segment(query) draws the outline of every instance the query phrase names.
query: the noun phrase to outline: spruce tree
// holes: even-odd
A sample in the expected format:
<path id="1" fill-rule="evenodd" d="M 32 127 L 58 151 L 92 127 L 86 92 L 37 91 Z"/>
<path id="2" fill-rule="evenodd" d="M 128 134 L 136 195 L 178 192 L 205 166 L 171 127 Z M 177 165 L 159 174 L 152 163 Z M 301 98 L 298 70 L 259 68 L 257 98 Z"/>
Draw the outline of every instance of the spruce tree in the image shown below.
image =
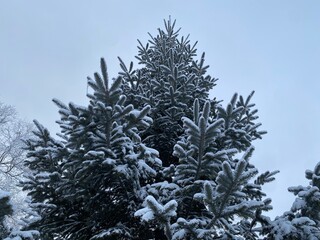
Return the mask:
<path id="1" fill-rule="evenodd" d="M 139 40 L 138 53 L 139 68 L 134 69 L 132 62 L 128 68 L 120 58 L 120 66 L 122 70 L 110 85 L 105 61 L 100 59 L 101 74 L 95 73 L 93 78 L 88 78 L 88 84 L 91 88 L 88 106 L 80 106 L 73 103 L 65 104 L 56 99 L 52 100 L 58 107 L 61 118 L 57 122 L 61 129 L 57 139 L 51 136 L 48 130 L 35 121 L 37 129 L 34 133 L 35 137 L 25 142 L 29 151 L 26 165 L 33 171 L 22 184 L 32 198 L 32 206 L 39 214 L 41 218 L 30 226 L 40 231 L 42 239 L 254 239 L 264 235 L 268 236 L 267 230 L 276 224 L 263 214 L 272 208 L 262 189 L 262 185 L 273 180 L 277 171 L 260 174 L 250 160 L 254 150 L 253 143 L 256 139 L 260 139 L 265 132 L 261 131 L 255 106 L 252 102 L 253 92 L 246 98 L 235 93 L 225 106 L 215 99 L 209 99 L 209 91 L 214 87 L 217 80 L 206 73 L 209 67 L 204 64 L 204 52 L 197 61 L 196 43 L 192 45 L 188 37 L 179 37 L 179 30 L 175 30 L 175 22 L 165 21 L 165 30 L 159 29 L 157 36 L 152 37 L 145 46 Z"/>

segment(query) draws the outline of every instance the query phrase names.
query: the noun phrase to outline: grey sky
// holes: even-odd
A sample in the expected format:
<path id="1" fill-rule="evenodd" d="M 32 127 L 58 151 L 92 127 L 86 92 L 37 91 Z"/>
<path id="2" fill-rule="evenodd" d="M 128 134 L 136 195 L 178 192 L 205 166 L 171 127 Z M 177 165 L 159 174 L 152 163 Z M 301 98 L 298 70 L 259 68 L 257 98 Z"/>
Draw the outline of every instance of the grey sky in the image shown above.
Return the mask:
<path id="1" fill-rule="evenodd" d="M 1 1 L 0 14 L 0 78 L 1 84 L 0 101 L 15 106 L 22 117 L 30 120 L 37 119 L 53 132 L 59 131 L 54 121 L 58 119 L 57 109 L 50 100 L 55 97 L 66 103 L 71 101 L 80 104 L 86 104 L 86 77 L 99 69 L 99 58 L 104 56 L 108 63 L 110 77 L 115 77 L 120 68 L 117 59 L 118 55 L 127 63 L 135 58 L 138 38 L 145 43 L 148 38 L 147 32 L 156 34 L 156 29 L 163 26 L 163 19 L 171 15 L 173 19 L 177 19 L 177 26 L 182 27 L 182 35 L 190 34 L 191 41 L 199 41 L 198 52 L 206 51 L 206 63 L 210 65 L 209 72 L 212 76 L 219 78 L 218 84 L 210 95 L 220 99 L 229 100 L 234 92 L 245 95 L 256 90 L 254 101 L 258 107 L 263 128 L 269 132 L 262 141 L 257 142 L 252 161 L 260 171 L 280 169 L 275 182 L 266 186 L 265 190 L 273 200 L 274 209 L 273 216 L 289 209 L 294 198 L 286 189 L 291 185 L 308 184 L 303 175 L 306 168 L 312 168 L 320 159 L 320 128 L 318 122 L 320 118 L 319 96 L 320 88 L 320 1 L 216 1 L 212 0 L 202 1 L 153 1 L 149 0 L 131 1 L 12 1 Z"/>

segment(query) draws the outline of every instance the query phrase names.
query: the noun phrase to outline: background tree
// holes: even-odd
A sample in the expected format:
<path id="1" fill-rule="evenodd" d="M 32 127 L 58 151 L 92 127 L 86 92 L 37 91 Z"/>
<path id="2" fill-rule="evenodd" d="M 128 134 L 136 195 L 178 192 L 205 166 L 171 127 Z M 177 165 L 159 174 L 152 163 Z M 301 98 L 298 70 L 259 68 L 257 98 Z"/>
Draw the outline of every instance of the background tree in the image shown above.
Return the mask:
<path id="1" fill-rule="evenodd" d="M 6 177 L 12 180 L 19 176 L 23 173 L 25 169 L 23 163 L 25 155 L 25 151 L 23 149 L 23 142 L 20 140 L 30 137 L 31 125 L 23 121 L 18 118 L 16 110 L 12 106 L 6 105 L 0 102 L 0 172 L 1 182 L 5 181 Z M 7 183 L 5 187 L 3 183 L 4 188 L 9 185 Z"/>
<path id="2" fill-rule="evenodd" d="M 29 223 L 29 219 L 34 213 L 28 209 L 28 206 L 26 194 L 22 192 L 18 184 L 22 176 L 27 170 L 24 165 L 25 156 L 26 152 L 23 148 L 23 140 L 30 137 L 32 126 L 19 118 L 17 113 L 14 107 L 0 103 L 0 187 L 2 195 L 1 204 L 2 204 L 1 209 L 3 209 L 0 221 L 1 223 L 1 239 L 8 237 L 7 239 L 15 238 L 16 239 L 32 239 L 37 235 L 37 231 L 22 231 L 21 229 Z"/>

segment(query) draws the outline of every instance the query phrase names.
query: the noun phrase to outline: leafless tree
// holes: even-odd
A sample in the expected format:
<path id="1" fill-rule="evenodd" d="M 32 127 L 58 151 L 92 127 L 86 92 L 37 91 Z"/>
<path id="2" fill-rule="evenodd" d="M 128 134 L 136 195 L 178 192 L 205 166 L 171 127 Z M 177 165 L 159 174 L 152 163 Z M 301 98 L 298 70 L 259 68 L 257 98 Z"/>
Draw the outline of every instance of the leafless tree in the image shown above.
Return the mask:
<path id="1" fill-rule="evenodd" d="M 0 102 L 0 178 L 15 178 L 19 176 L 23 173 L 23 164 L 25 151 L 23 149 L 23 144 L 22 140 L 30 136 L 31 130 L 31 125 L 22 120 L 18 118 L 16 110 L 12 106 L 6 105 Z"/>
<path id="2" fill-rule="evenodd" d="M 22 175 L 26 170 L 23 163 L 25 159 L 25 151 L 23 148 L 24 144 L 22 140 L 31 137 L 32 125 L 20 119 L 14 107 L 0 102 L 0 190 L 4 190 L 10 193 L 10 201 L 14 208 L 14 213 L 5 217 L 5 221 L 1 224 L 11 229 L 19 230 L 22 225 L 22 219 L 29 214 L 27 211 L 32 211 L 28 209 L 26 193 L 22 191 L 17 185 Z"/>

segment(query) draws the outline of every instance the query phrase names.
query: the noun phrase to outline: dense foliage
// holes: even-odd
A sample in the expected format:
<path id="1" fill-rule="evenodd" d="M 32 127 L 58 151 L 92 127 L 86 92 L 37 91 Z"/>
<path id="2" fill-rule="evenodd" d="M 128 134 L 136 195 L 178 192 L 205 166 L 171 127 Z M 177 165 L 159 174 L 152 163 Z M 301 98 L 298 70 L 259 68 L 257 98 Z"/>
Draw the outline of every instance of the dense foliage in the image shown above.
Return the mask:
<path id="1" fill-rule="evenodd" d="M 294 187 L 289 190 L 298 196 L 290 211 L 272 221 L 265 213 L 272 208 L 271 201 L 262 190 L 262 185 L 273 180 L 277 171 L 260 174 L 250 160 L 254 150 L 253 144 L 256 139 L 261 139 L 265 131 L 261 131 L 255 106 L 252 102 L 253 92 L 246 98 L 235 93 L 225 106 L 219 101 L 209 98 L 209 92 L 218 80 L 207 74 L 208 66 L 204 64 L 204 52 L 197 61 L 196 44 L 191 44 L 188 37 L 179 37 L 179 30 L 175 30 L 175 23 L 168 20 L 155 37 L 151 35 L 148 43 L 144 46 L 139 40 L 138 53 L 139 68 L 134 69 L 132 62 L 128 66 L 120 59 L 121 73 L 110 85 L 105 61 L 101 59 L 101 74 L 95 73 L 93 78 L 88 78 L 88 84 L 91 88 L 88 106 L 79 106 L 73 103 L 65 104 L 56 99 L 52 100 L 58 107 L 61 118 L 57 122 L 62 129 L 57 138 L 52 137 L 47 129 L 35 120 L 34 137 L 26 141 L 28 152 L 26 165 L 31 171 L 22 184 L 32 198 L 31 207 L 41 216 L 28 227 L 39 230 L 43 239 L 233 239 L 319 239 L 319 199 L 320 169 L 319 164 L 314 171 L 307 171 L 307 178 L 311 180 L 310 187 Z"/>

